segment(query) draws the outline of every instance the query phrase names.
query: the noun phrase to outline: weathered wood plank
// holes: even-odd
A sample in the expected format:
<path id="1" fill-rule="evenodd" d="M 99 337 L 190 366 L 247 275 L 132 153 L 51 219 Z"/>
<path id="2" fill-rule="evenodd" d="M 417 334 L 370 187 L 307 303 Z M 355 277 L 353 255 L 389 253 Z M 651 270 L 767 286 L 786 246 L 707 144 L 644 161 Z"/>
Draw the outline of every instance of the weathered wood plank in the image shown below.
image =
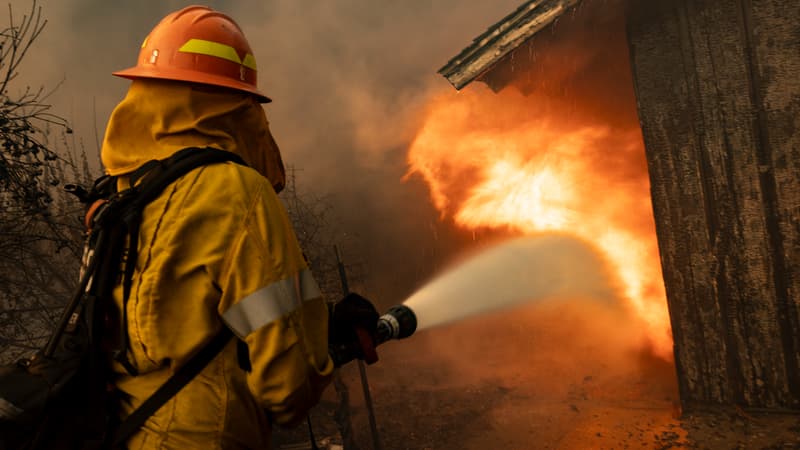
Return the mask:
<path id="1" fill-rule="evenodd" d="M 726 396 L 727 381 L 724 370 L 726 349 L 720 326 L 722 319 L 716 301 L 716 284 L 710 275 L 715 263 L 707 257 L 711 254 L 705 216 L 704 191 L 702 187 L 696 111 L 693 94 L 697 89 L 696 77 L 692 76 L 693 61 L 687 61 L 681 49 L 689 46 L 684 16 L 679 15 L 675 5 L 661 2 L 646 10 L 636 11 L 629 22 L 632 68 L 648 162 L 655 219 L 671 318 L 682 399 L 704 398 L 720 401 Z"/>
<path id="2" fill-rule="evenodd" d="M 753 96 L 758 108 L 756 120 L 762 146 L 765 150 L 762 165 L 762 183 L 768 187 L 770 197 L 768 229 L 772 238 L 772 245 L 778 259 L 774 275 L 777 294 L 778 323 L 786 364 L 789 386 L 795 399 L 800 399 L 800 266 L 800 136 L 800 16 L 800 2 L 779 0 L 742 1 L 752 58 L 752 76 L 756 81 Z"/>
<path id="3" fill-rule="evenodd" d="M 771 275 L 775 270 L 767 223 L 770 218 L 764 209 L 768 199 L 760 179 L 760 153 L 764 151 L 759 142 L 758 130 L 754 125 L 756 106 L 750 93 L 756 80 L 751 78 L 749 49 L 741 6 L 739 1 L 693 1 L 686 4 L 686 14 L 691 23 L 689 31 L 693 36 L 697 75 L 703 79 L 703 86 L 697 94 L 707 125 L 703 150 L 708 162 L 707 192 L 715 201 L 709 210 L 710 220 L 719 231 L 716 252 L 721 265 L 717 283 L 722 286 L 718 301 L 726 319 L 724 323 L 729 346 L 728 373 L 733 395 L 729 400 L 745 405 L 778 406 L 781 399 L 787 397 L 787 386 L 780 342 L 776 332 L 776 290 Z"/>
<path id="4" fill-rule="evenodd" d="M 683 403 L 729 403 L 766 407 L 797 407 L 800 403 L 795 382 L 797 370 L 797 285 L 790 268 L 798 264 L 797 238 L 798 168 L 785 162 L 798 147 L 784 144 L 792 136 L 770 136 L 796 133 L 796 126 L 777 131 L 770 124 L 765 89 L 781 98 L 773 100 L 785 106 L 773 114 L 776 121 L 796 120 L 800 109 L 790 99 L 797 72 L 773 78 L 770 89 L 760 73 L 799 54 L 788 55 L 798 32 L 798 23 L 782 23 L 783 51 L 775 51 L 774 41 L 754 39 L 753 28 L 771 29 L 776 18 L 789 12 L 789 1 L 772 0 L 772 8 L 753 9 L 748 0 L 680 0 L 672 2 L 634 3 L 628 22 L 632 67 L 650 172 L 655 214 L 674 335 Z M 757 56 L 763 53 L 773 59 L 761 63 Z"/>

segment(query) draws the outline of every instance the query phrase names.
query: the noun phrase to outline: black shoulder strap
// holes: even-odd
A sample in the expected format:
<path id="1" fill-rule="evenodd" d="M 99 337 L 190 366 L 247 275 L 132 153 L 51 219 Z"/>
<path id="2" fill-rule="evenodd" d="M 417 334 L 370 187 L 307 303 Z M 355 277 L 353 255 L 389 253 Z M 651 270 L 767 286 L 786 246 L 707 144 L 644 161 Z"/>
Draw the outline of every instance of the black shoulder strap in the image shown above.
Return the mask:
<path id="1" fill-rule="evenodd" d="M 134 270 L 138 254 L 138 236 L 140 221 L 140 215 L 145 206 L 161 194 L 169 185 L 192 170 L 201 166 L 230 161 L 242 165 L 247 165 L 239 156 L 231 152 L 208 147 L 204 148 L 190 147 L 180 150 L 165 160 L 153 160 L 146 163 L 130 175 L 130 188 L 119 193 L 119 198 L 127 200 L 119 212 L 129 237 L 128 252 L 122 276 L 123 295 L 122 302 L 122 317 L 117 347 L 112 353 L 112 357 L 125 368 L 128 373 L 135 376 L 138 372 L 128 359 L 127 304 L 130 295 Z"/>
<path id="2" fill-rule="evenodd" d="M 169 185 L 192 170 L 202 166 L 230 161 L 242 165 L 248 165 L 236 154 L 231 152 L 208 147 L 202 148 L 191 147 L 180 150 L 165 160 L 153 160 L 146 163 L 130 175 L 130 184 L 133 188 L 141 179 L 141 183 L 137 186 L 136 203 L 140 205 L 145 205 L 157 197 Z"/>
<path id="3" fill-rule="evenodd" d="M 154 413 L 204 369 L 225 346 L 233 336 L 232 332 L 224 325 L 222 330 L 204 347 L 176 372 L 148 398 L 121 423 L 114 434 L 111 448 L 121 448 L 125 443 L 145 422 Z"/>
<path id="4" fill-rule="evenodd" d="M 139 215 L 146 204 L 160 195 L 167 186 L 192 170 L 201 166 L 229 161 L 243 165 L 247 165 L 239 156 L 231 152 L 210 148 L 192 148 L 179 150 L 168 159 L 148 162 L 129 176 L 132 193 L 131 204 L 124 209 L 123 218 L 128 228 L 130 238 L 128 255 L 123 276 L 123 311 L 121 340 L 122 346 L 116 352 L 115 358 L 128 368 L 130 365 L 127 360 L 127 331 L 124 326 L 127 320 L 125 304 L 130 294 L 133 271 L 137 255 Z M 121 446 L 142 426 L 144 422 L 206 367 L 230 340 L 234 334 L 224 325 L 222 330 L 204 347 L 179 369 L 152 395 L 138 408 L 121 423 L 111 438 L 114 448 Z"/>

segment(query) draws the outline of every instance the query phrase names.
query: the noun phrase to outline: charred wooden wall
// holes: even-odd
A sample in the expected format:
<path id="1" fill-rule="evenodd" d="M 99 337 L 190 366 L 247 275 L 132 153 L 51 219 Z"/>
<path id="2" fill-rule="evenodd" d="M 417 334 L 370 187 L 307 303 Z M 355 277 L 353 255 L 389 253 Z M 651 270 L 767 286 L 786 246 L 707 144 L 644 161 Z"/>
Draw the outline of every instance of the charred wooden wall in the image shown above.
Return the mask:
<path id="1" fill-rule="evenodd" d="M 627 26 L 632 69 L 651 179 L 652 196 L 674 338 L 679 381 L 684 406 L 690 408 L 711 403 L 732 403 L 752 407 L 800 409 L 800 176 L 800 0 L 639 0 L 629 6 Z"/>

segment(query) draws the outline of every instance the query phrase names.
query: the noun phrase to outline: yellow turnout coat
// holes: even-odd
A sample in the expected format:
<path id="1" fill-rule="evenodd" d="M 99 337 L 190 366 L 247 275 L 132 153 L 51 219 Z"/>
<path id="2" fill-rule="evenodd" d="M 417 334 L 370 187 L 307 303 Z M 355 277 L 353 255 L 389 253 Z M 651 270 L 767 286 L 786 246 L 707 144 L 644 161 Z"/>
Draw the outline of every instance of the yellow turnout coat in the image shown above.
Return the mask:
<path id="1" fill-rule="evenodd" d="M 125 98 L 111 114 L 101 154 L 107 173 L 121 176 L 121 188 L 126 186 L 124 175 L 152 159 L 162 159 L 187 146 L 210 146 L 238 153 L 251 167 L 228 163 L 199 167 L 172 184 L 143 211 L 132 290 L 127 306 L 128 357 L 140 374 L 131 377 L 119 363 L 112 362 L 120 395 L 120 417 L 126 417 L 225 325 L 247 344 L 252 371 L 247 372 L 240 367 L 235 340 L 171 400 L 162 407 L 128 443 L 130 449 L 197 449 L 269 448 L 271 424 L 293 424 L 303 419 L 309 408 L 316 403 L 334 368 L 327 352 L 327 310 L 301 252 L 284 209 L 274 191 L 284 183 L 283 167 L 261 105 L 247 95 L 162 80 L 135 80 Z M 122 308 L 122 289 L 119 285 L 113 294 L 117 308 Z"/>

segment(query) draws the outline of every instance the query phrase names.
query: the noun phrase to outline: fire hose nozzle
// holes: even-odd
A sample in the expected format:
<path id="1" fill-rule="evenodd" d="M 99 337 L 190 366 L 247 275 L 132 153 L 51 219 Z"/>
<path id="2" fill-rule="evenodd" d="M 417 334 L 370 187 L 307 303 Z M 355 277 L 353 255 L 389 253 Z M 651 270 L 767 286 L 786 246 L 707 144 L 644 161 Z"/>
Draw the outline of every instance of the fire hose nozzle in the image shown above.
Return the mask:
<path id="1" fill-rule="evenodd" d="M 374 337 L 362 327 L 355 330 L 358 339 L 353 342 L 329 346 L 329 352 L 336 368 L 356 358 L 361 358 L 369 364 L 375 363 L 378 359 L 375 347 L 390 340 L 401 339 L 411 336 L 417 329 L 417 317 L 411 309 L 403 305 L 396 305 L 391 308 L 382 316 L 378 320 L 377 326 Z"/>
<path id="2" fill-rule="evenodd" d="M 380 317 L 377 326 L 377 345 L 393 339 L 401 339 L 409 337 L 416 331 L 417 325 L 417 320 L 416 316 L 412 310 L 406 306 L 402 305 L 395 305 L 388 310 L 385 314 Z"/>

